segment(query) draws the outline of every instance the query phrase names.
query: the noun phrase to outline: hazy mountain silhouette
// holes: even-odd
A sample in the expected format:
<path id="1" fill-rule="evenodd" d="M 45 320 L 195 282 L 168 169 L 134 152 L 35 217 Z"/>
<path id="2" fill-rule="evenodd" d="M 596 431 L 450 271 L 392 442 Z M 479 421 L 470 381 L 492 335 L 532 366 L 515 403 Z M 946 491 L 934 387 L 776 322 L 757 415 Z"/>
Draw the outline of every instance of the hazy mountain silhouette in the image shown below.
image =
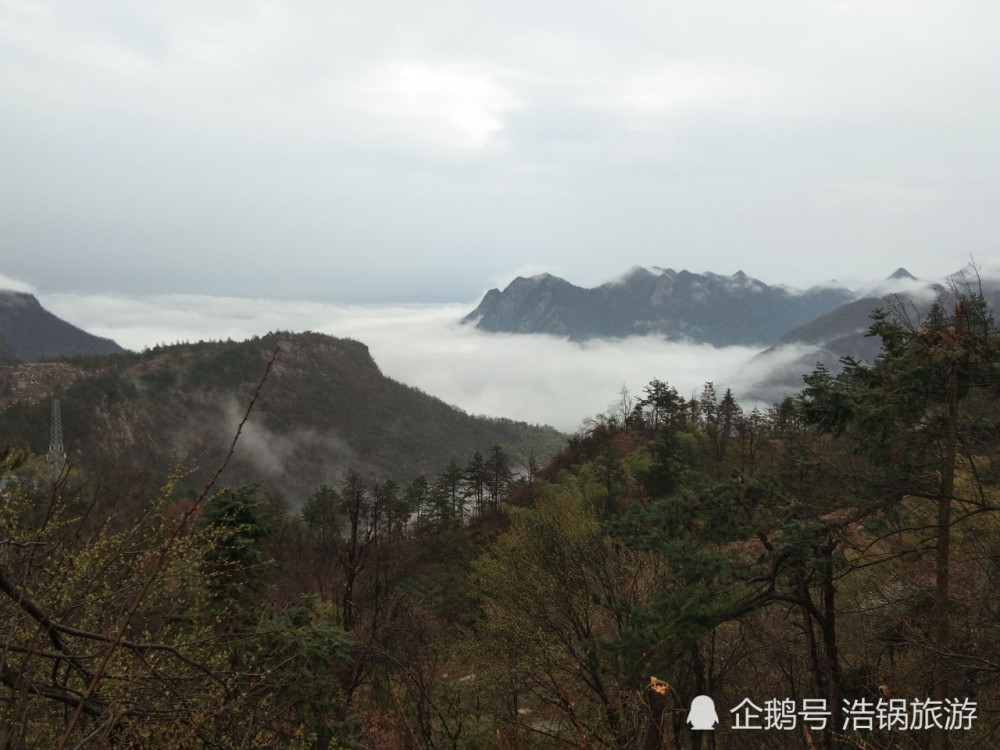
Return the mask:
<path id="1" fill-rule="evenodd" d="M 485 331 L 552 334 L 576 340 L 654 334 L 675 340 L 688 340 L 716 345 L 769 345 L 786 332 L 832 310 L 853 298 L 852 293 L 842 288 L 818 287 L 800 293 L 776 286 L 770 286 L 739 271 L 730 277 L 711 273 L 699 274 L 669 269 L 635 267 L 620 278 L 588 290 L 549 274 L 514 279 L 503 291 L 491 289 L 474 311 L 462 320 Z"/>
<path id="2" fill-rule="evenodd" d="M 872 324 L 872 313 L 881 309 L 916 326 L 935 302 L 940 303 L 947 315 L 953 311 L 956 293 L 977 294 L 981 292 L 994 311 L 1000 309 L 1000 280 L 973 278 L 962 272 L 949 276 L 943 284 L 919 280 L 901 267 L 880 283 L 865 291 L 865 295 L 784 334 L 775 344 L 759 354 L 756 363 L 771 364 L 769 375 L 756 384 L 748 396 L 768 401 L 773 401 L 802 387 L 802 375 L 812 372 L 818 363 L 825 364 L 833 373 L 840 370 L 842 358 L 849 356 L 872 364 L 881 351 L 881 340 L 876 336 L 867 335 Z"/>
<path id="3" fill-rule="evenodd" d="M 124 352 L 123 348 L 110 339 L 94 336 L 48 312 L 32 294 L 6 290 L 0 290 L 0 360 L 18 359 L 28 361 L 44 358 L 86 355 L 99 355 Z"/>

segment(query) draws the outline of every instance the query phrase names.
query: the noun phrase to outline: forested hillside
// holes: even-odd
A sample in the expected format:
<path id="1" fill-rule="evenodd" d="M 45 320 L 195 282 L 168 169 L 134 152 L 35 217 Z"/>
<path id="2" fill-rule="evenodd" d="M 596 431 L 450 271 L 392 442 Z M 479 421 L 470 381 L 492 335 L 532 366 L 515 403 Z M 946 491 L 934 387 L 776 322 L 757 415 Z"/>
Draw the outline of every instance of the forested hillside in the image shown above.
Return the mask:
<path id="1" fill-rule="evenodd" d="M 97 469 L 102 463 L 133 467 L 163 479 L 175 470 L 183 470 L 182 487 L 200 488 L 218 462 L 269 358 L 277 351 L 272 371 L 258 400 L 256 414 L 227 473 L 226 482 L 240 484 L 259 480 L 297 505 L 316 484 L 337 482 L 348 467 L 398 482 L 441 469 L 450 459 L 461 460 L 501 444 L 515 466 L 523 466 L 532 454 L 542 461 L 559 448 L 564 440 L 556 430 L 505 419 L 472 416 L 382 374 L 363 343 L 314 333 L 279 333 L 242 342 L 206 342 L 159 347 L 142 353 L 77 359 L 61 362 L 0 366 L 0 435 L 4 442 L 42 453 L 48 450 L 51 396 L 60 398 L 64 440 L 70 463 Z"/>
<path id="2" fill-rule="evenodd" d="M 2 518 L 3 669 L 0 673 L 0 737 L 8 747 L 564 748 L 803 749 L 990 748 L 1000 743 L 1000 337 L 983 299 L 967 295 L 953 311 L 936 307 L 916 326 L 879 315 L 872 326 L 884 345 L 874 365 L 848 361 L 837 376 L 819 367 L 799 394 L 765 411 L 743 412 L 731 390 L 710 382 L 690 401 L 653 375 L 641 394 L 622 393 L 549 463 L 515 472 L 501 449 L 475 454 L 396 483 L 348 467 L 336 481 L 315 487 L 298 512 L 256 485 L 179 493 L 175 487 L 111 481 L 84 469 L 50 468 L 23 452 L 8 451 Z M 688 722 L 696 696 L 710 696 L 715 708 L 701 711 Z M 250 392 L 249 426 L 264 402 Z M 283 375 L 275 363 L 259 393 Z"/>

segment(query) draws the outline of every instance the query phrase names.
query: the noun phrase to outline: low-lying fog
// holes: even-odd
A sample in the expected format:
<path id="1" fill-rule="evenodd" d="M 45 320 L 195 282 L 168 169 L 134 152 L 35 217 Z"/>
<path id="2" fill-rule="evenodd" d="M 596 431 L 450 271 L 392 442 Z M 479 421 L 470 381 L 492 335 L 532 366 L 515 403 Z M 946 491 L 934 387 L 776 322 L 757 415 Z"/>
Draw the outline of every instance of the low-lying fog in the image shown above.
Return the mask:
<path id="1" fill-rule="evenodd" d="M 470 413 L 504 417 L 555 426 L 562 431 L 574 432 L 584 419 L 604 411 L 616 401 L 623 384 L 637 394 L 653 377 L 667 382 L 687 397 L 699 393 L 704 381 L 715 381 L 720 397 L 727 386 L 738 396 L 763 376 L 762 364 L 751 362 L 758 348 L 669 343 L 655 337 L 589 341 L 583 344 L 545 335 L 489 334 L 456 322 L 475 305 L 451 304 L 410 306 L 339 306 L 330 304 L 185 295 L 137 297 L 56 294 L 40 296 L 42 304 L 59 316 L 97 335 L 112 338 L 123 346 L 135 350 L 183 341 L 242 339 L 276 330 L 317 331 L 364 342 L 385 375 L 423 390 Z M 788 351 L 788 362 L 799 353 Z"/>

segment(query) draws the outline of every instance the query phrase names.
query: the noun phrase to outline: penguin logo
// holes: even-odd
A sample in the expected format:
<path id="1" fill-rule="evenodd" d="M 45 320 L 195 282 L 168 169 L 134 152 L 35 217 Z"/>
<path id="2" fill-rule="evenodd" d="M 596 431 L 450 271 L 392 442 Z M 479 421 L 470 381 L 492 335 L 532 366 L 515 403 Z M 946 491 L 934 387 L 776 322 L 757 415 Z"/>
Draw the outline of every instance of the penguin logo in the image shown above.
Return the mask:
<path id="1" fill-rule="evenodd" d="M 709 696 L 705 695 L 698 695 L 693 699 L 687 719 L 687 723 L 691 725 L 692 730 L 714 730 L 714 725 L 720 722 L 715 707 L 713 699 Z"/>

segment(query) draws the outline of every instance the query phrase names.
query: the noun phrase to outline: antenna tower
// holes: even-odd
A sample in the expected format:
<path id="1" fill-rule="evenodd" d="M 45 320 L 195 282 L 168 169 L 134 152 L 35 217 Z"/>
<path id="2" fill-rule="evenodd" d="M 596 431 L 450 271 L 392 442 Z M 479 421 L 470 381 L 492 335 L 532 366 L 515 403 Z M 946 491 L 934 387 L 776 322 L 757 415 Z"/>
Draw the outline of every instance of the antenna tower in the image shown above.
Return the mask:
<path id="1" fill-rule="evenodd" d="M 66 458 L 63 443 L 61 417 L 60 404 L 58 399 L 53 399 L 51 415 L 50 440 L 50 444 L 47 459 L 50 472 L 54 474 L 61 472 L 66 462 Z"/>

